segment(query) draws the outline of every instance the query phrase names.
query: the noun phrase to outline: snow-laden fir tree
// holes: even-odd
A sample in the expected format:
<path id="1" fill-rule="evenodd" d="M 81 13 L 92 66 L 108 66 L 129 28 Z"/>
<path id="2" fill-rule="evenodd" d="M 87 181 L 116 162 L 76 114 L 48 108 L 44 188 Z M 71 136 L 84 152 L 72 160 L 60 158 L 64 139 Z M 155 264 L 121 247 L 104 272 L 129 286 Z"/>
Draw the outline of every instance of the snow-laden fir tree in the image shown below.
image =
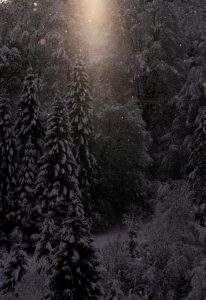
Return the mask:
<path id="1" fill-rule="evenodd" d="M 26 253 L 24 249 L 23 241 L 23 237 L 21 229 L 17 226 L 14 231 L 12 237 L 13 241 L 13 245 L 9 253 L 5 259 L 4 258 L 1 275 L 0 291 L 0 295 L 5 295 L 11 292 L 14 292 L 17 286 L 22 280 L 28 269 L 28 262 Z"/>
<path id="2" fill-rule="evenodd" d="M 40 155 L 42 151 L 42 141 L 43 131 L 40 118 L 40 105 L 38 97 L 38 80 L 34 74 L 31 68 L 29 68 L 25 79 L 21 99 L 19 104 L 17 121 L 16 125 L 17 147 L 19 156 L 20 164 L 22 159 L 24 148 L 30 137 L 30 139 L 34 146 L 34 150 Z"/>
<path id="3" fill-rule="evenodd" d="M 52 260 L 52 246 L 54 238 L 55 230 L 56 230 L 52 216 L 51 214 L 47 214 L 45 218 L 43 223 L 40 229 L 40 233 L 37 242 L 35 252 L 35 258 L 37 262 L 38 271 L 39 273 L 43 271 L 48 272 L 48 269 L 49 271 Z"/>
<path id="4" fill-rule="evenodd" d="M 88 223 L 84 216 L 83 207 L 77 195 L 73 191 L 72 196 L 72 200 L 69 207 L 67 220 L 64 221 L 60 230 L 57 235 L 57 246 L 54 253 L 53 263 L 51 267 L 51 275 L 49 276 L 47 284 L 50 292 L 46 295 L 46 299 L 55 300 L 91 300 L 100 299 L 102 292 L 99 283 L 98 260 L 96 256 L 95 251 L 92 245 Z"/>
<path id="5" fill-rule="evenodd" d="M 38 167 L 38 161 L 40 156 L 42 152 L 42 145 L 43 129 L 41 124 L 40 107 L 38 96 L 38 81 L 37 77 L 33 73 L 32 68 L 29 68 L 26 75 L 23 87 L 22 96 L 19 103 L 16 126 L 17 147 L 18 153 L 18 177 L 20 180 L 19 187 L 18 196 L 20 196 L 19 203 L 21 203 L 21 207 L 25 205 L 22 202 L 25 202 L 25 195 L 27 198 L 26 202 L 30 205 L 26 205 L 23 209 L 25 214 L 23 220 L 30 219 L 30 214 L 34 207 L 32 201 L 32 194 L 31 189 L 35 179 L 37 173 Z M 30 169 L 29 174 L 23 174 L 24 178 L 19 178 L 22 176 L 20 172 L 25 171 L 25 168 Z M 33 222 L 28 222 L 29 227 L 31 225 L 31 231 L 34 231 L 34 224 L 29 224 Z M 27 151 L 32 151 L 32 157 L 28 158 L 28 157 L 31 153 L 26 153 Z M 24 195 L 25 190 L 27 190 L 27 194 Z M 28 147 L 33 147 L 29 150 Z M 29 180 L 29 186 L 27 185 Z M 30 145 L 28 144 L 30 140 Z M 31 161 L 29 163 L 28 159 Z"/>
<path id="6" fill-rule="evenodd" d="M 195 204 L 197 212 L 196 213 L 196 217 L 201 226 L 206 226 L 206 112 L 204 109 L 198 117 L 196 121 L 196 129 L 192 140 L 191 149 L 191 154 L 189 159 L 188 170 L 190 171 L 189 178 L 191 184 L 195 194 Z"/>
<path id="7" fill-rule="evenodd" d="M 94 183 L 94 171 L 96 163 L 94 156 L 91 150 L 91 146 L 93 134 L 92 121 L 92 112 L 91 103 L 92 101 L 89 88 L 88 79 L 84 64 L 81 58 L 82 57 L 78 57 L 74 65 L 71 77 L 70 89 L 68 97 L 68 106 L 69 112 L 72 128 L 72 135 L 74 143 L 74 153 L 76 161 L 77 161 L 78 169 L 79 186 L 82 193 L 82 200 L 87 214 L 90 211 L 92 206 L 91 199 L 91 194 Z"/>
<path id="8" fill-rule="evenodd" d="M 30 135 L 24 147 L 23 154 L 19 168 L 18 177 L 18 186 L 17 190 L 18 208 L 18 221 L 21 225 L 21 226 L 26 239 L 27 235 L 31 236 L 31 230 L 31 223 L 30 218 L 31 214 L 34 204 L 33 194 L 34 184 L 35 178 L 36 180 L 37 169 L 36 165 L 38 157 L 37 148 L 36 150 Z"/>
<path id="9" fill-rule="evenodd" d="M 1 247 L 5 240 L 6 236 L 13 230 L 12 226 L 14 225 L 16 205 L 15 206 L 13 195 L 15 190 L 16 182 L 16 146 L 13 128 L 12 114 L 11 107 L 11 101 L 6 94 L 2 93 L 0 96 L 0 221 L 0 233 Z"/>
<path id="10" fill-rule="evenodd" d="M 68 207 L 70 204 L 74 187 L 77 183 L 77 168 L 74 156 L 72 152 L 73 144 L 70 136 L 71 132 L 67 108 L 62 98 L 56 97 L 53 104 L 53 110 L 48 121 L 48 126 L 45 139 L 44 153 L 40 161 L 40 168 L 35 185 L 35 196 L 38 199 L 35 208 L 35 210 L 40 217 L 40 220 L 48 213 L 52 214 L 55 225 L 59 225 L 65 217 L 67 213 Z"/>

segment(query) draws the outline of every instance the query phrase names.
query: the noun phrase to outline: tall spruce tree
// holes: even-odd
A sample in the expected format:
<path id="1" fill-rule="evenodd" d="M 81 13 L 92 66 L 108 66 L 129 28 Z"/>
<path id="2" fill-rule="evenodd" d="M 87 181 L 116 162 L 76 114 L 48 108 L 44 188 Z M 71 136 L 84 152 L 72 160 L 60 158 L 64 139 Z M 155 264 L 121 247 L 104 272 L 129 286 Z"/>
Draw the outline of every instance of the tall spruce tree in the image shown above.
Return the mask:
<path id="1" fill-rule="evenodd" d="M 91 150 L 91 144 L 93 135 L 92 120 L 92 112 L 91 103 L 92 101 L 89 89 L 88 77 L 85 71 L 85 67 L 83 62 L 80 57 L 76 60 L 71 76 L 71 81 L 69 94 L 68 99 L 68 106 L 70 118 L 72 126 L 72 135 L 75 147 L 74 148 L 74 152 L 75 158 L 77 162 L 78 167 L 79 179 L 79 186 L 82 193 L 82 199 L 86 212 L 90 212 L 92 204 L 91 203 L 91 195 L 92 189 L 94 182 L 94 170 L 96 162 Z"/>
<path id="2" fill-rule="evenodd" d="M 23 226 L 25 231 L 30 235 L 27 229 L 33 231 L 33 227 L 31 218 L 31 212 L 34 208 L 34 204 L 32 200 L 32 192 L 33 186 L 37 172 L 38 168 L 38 161 L 42 153 L 42 147 L 43 129 L 41 124 L 40 115 L 40 105 L 38 97 L 38 81 L 37 77 L 33 73 L 32 68 L 28 68 L 23 87 L 22 96 L 19 105 L 16 126 L 17 145 L 18 155 L 18 169 L 19 187 L 17 192 L 18 200 L 20 205 L 21 217 L 21 222 Z"/>
<path id="3" fill-rule="evenodd" d="M 3 93 L 0 96 L 0 221 L 1 219 L 0 226 L 0 247 L 5 243 L 9 233 L 12 231 L 15 220 L 16 204 L 13 197 L 16 185 L 16 147 L 13 126 L 11 106 L 11 101 L 7 95 Z"/>
<path id="4" fill-rule="evenodd" d="M 196 121 L 196 129 L 192 140 L 191 147 L 191 154 L 189 159 L 188 170 L 190 172 L 189 177 L 190 182 L 194 191 L 195 198 L 194 203 L 196 207 L 196 218 L 200 225 L 206 227 L 206 111 L 204 110 L 199 116 Z"/>
<path id="5" fill-rule="evenodd" d="M 15 227 L 14 233 L 12 237 L 13 241 L 13 245 L 8 255 L 4 260 L 2 266 L 1 278 L 0 289 L 0 295 L 6 295 L 11 292 L 15 292 L 17 286 L 22 280 L 28 269 L 28 261 L 26 253 L 24 249 L 23 241 L 23 237 L 21 229 L 17 226 Z"/>
<path id="6" fill-rule="evenodd" d="M 24 152 L 19 169 L 18 186 L 17 190 L 18 208 L 18 219 L 24 234 L 24 238 L 28 238 L 32 234 L 31 219 L 31 215 L 34 204 L 33 193 L 34 186 L 34 182 L 36 178 L 37 170 L 36 165 L 38 157 L 38 153 L 34 146 L 30 135 L 27 142 L 25 145 Z"/>
<path id="7" fill-rule="evenodd" d="M 35 194 L 38 200 L 35 211 L 43 218 L 46 214 L 50 213 L 56 225 L 59 225 L 66 216 L 68 208 L 75 184 L 77 186 L 77 168 L 73 153 L 72 152 L 73 144 L 70 135 L 70 125 L 68 117 L 68 112 L 63 100 L 59 97 L 56 97 L 53 106 L 53 111 L 48 120 L 48 127 L 45 139 L 44 153 L 40 161 L 40 170 L 35 185 Z"/>
<path id="8" fill-rule="evenodd" d="M 18 112 L 18 116 L 16 125 L 17 147 L 19 156 L 20 164 L 21 164 L 24 153 L 23 153 L 25 146 L 30 138 L 34 146 L 34 150 L 38 152 L 38 156 L 40 156 L 42 151 L 42 141 L 43 131 L 40 118 L 40 104 L 38 98 L 38 88 L 37 79 L 33 72 L 32 68 L 29 68 L 25 79 L 24 84 L 22 95 L 19 105 Z"/>
<path id="9" fill-rule="evenodd" d="M 53 263 L 51 267 L 51 274 L 48 279 L 48 283 L 49 292 L 46 297 L 47 299 L 54 300 L 61 300 L 65 299 L 76 300 L 81 300 L 100 299 L 102 292 L 99 283 L 99 274 L 97 268 L 99 264 L 93 247 L 91 243 L 90 234 L 88 224 L 84 216 L 83 207 L 76 193 L 72 193 L 72 200 L 69 208 L 67 220 L 64 221 L 60 230 L 57 235 L 57 246 L 54 253 Z"/>

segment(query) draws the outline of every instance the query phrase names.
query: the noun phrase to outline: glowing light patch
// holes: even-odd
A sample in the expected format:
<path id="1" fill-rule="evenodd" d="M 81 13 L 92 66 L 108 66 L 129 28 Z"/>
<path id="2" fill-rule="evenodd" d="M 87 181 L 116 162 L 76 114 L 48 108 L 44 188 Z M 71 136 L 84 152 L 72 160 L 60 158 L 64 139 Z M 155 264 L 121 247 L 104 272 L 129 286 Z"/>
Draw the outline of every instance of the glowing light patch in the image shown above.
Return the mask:
<path id="1" fill-rule="evenodd" d="M 46 44 L 46 40 L 45 39 L 41 39 L 39 42 L 41 46 L 42 44 L 42 46 Z"/>
<path id="2" fill-rule="evenodd" d="M 84 22 L 83 33 L 84 31 L 84 36 L 89 43 L 88 42 L 91 52 L 95 49 L 104 47 L 104 38 L 102 33 L 104 29 L 107 25 L 107 21 L 106 20 L 108 16 L 108 4 L 106 0 L 79 0 L 81 1 L 82 13 Z"/>
<path id="3" fill-rule="evenodd" d="M 104 17 L 105 5 L 104 1 L 102 0 L 84 0 L 85 4 L 84 4 L 86 12 L 85 10 L 85 12 L 88 17 L 88 23 L 96 23 L 101 22 L 102 18 Z"/>

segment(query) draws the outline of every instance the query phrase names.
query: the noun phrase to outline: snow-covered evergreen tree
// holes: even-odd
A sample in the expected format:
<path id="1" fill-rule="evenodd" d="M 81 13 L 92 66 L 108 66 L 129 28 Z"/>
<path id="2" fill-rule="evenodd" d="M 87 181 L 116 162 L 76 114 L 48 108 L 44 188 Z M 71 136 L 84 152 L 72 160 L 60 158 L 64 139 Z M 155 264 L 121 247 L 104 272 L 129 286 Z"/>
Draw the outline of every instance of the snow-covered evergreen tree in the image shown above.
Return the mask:
<path id="1" fill-rule="evenodd" d="M 30 139 L 34 146 L 34 150 L 40 155 L 42 151 L 42 141 L 43 131 L 40 118 L 40 106 L 38 96 L 38 88 L 37 79 L 33 72 L 31 68 L 29 68 L 24 82 L 24 85 L 21 99 L 19 104 L 17 121 L 16 125 L 17 147 L 20 161 L 20 165 L 22 159 L 24 148 L 30 137 Z"/>
<path id="2" fill-rule="evenodd" d="M 205 51 L 206 39 L 200 39 L 191 45 L 188 55 L 187 66 L 188 64 L 187 78 L 178 95 L 174 99 L 176 110 L 175 117 L 169 134 L 168 135 L 170 141 L 168 149 L 165 156 L 162 161 L 162 171 L 173 178 L 183 178 L 183 176 L 188 175 L 186 168 L 190 154 L 190 146 L 195 129 L 195 122 L 199 113 L 206 105 L 206 85 L 205 87 L 206 78 Z"/>
<path id="3" fill-rule="evenodd" d="M 2 277 L 3 278 L 0 287 L 2 294 L 6 294 L 15 290 L 16 286 L 20 283 L 27 270 L 27 264 L 28 266 L 26 255 L 26 251 L 22 250 L 20 245 L 15 245 L 17 246 L 13 247 L 4 264 L 4 267 Z"/>
<path id="4" fill-rule="evenodd" d="M 24 249 L 24 246 L 22 242 L 23 240 L 23 236 L 20 228 L 17 226 L 14 231 L 12 237 L 13 241 L 13 245 L 9 253 L 6 258 L 3 262 L 3 266 L 1 274 L 0 293 L 1 294 L 7 294 L 10 292 L 14 292 L 17 286 L 22 280 L 27 271 L 28 267 L 28 262 L 26 253 Z"/>
<path id="5" fill-rule="evenodd" d="M 16 207 L 13 196 L 15 190 L 16 182 L 16 147 L 12 120 L 11 101 L 6 94 L 1 94 L 0 97 L 0 221 L 0 230 L 1 242 L 2 244 L 7 235 L 12 229 L 14 218 L 14 214 Z"/>
<path id="6" fill-rule="evenodd" d="M 38 200 L 35 210 L 42 217 L 48 213 L 52 214 L 55 224 L 59 225 L 65 217 L 71 201 L 72 195 L 77 185 L 77 168 L 74 156 L 72 152 L 73 144 L 70 136 L 71 132 L 67 109 L 63 101 L 60 97 L 56 97 L 53 106 L 53 111 L 48 120 L 48 127 L 45 139 L 44 153 L 40 161 L 40 170 L 35 185 L 35 195 Z"/>
<path id="7" fill-rule="evenodd" d="M 197 209 L 196 216 L 197 220 L 201 226 L 206 226 L 206 111 L 203 111 L 197 119 L 196 122 L 196 129 L 192 141 L 191 153 L 188 166 L 188 170 L 190 171 L 189 179 L 195 194 L 195 204 Z"/>
<path id="8" fill-rule="evenodd" d="M 67 220 L 63 222 L 61 229 L 57 236 L 57 246 L 54 252 L 53 265 L 52 263 L 51 270 L 52 274 L 49 276 L 48 281 L 49 292 L 46 298 L 53 300 L 67 299 L 74 300 L 91 300 L 100 299 L 102 292 L 99 283 L 99 274 L 97 269 L 99 264 L 93 247 L 91 243 L 90 234 L 87 221 L 84 216 L 83 207 L 77 195 L 73 192 L 71 203 L 69 207 Z"/>
<path id="9" fill-rule="evenodd" d="M 32 210 L 34 205 L 33 192 L 34 186 L 34 182 L 36 178 L 37 170 L 36 166 L 38 157 L 38 153 L 34 146 L 32 140 L 30 135 L 25 145 L 21 162 L 18 177 L 17 200 L 18 198 L 18 217 L 21 224 L 24 235 L 30 234 L 29 233 L 31 225 L 30 218 Z"/>
<path id="10" fill-rule="evenodd" d="M 18 172 L 19 184 L 17 196 L 20 207 L 19 211 L 22 225 L 23 225 L 22 229 L 28 238 L 33 233 L 35 225 L 33 221 L 29 220 L 34 207 L 32 191 L 34 182 L 38 169 L 38 163 L 42 150 L 43 129 L 40 118 L 40 105 L 38 97 L 38 79 L 33 73 L 32 68 L 28 68 L 23 87 L 22 96 L 19 105 L 17 114 L 16 131 L 17 142 L 18 158 Z"/>
<path id="11" fill-rule="evenodd" d="M 79 199 L 81 194 L 78 187 L 77 174 L 77 168 L 74 156 L 72 152 L 73 144 L 70 136 L 71 132 L 67 109 L 64 102 L 60 97 L 56 97 L 53 106 L 53 111 L 48 121 L 48 127 L 46 135 L 46 141 L 43 155 L 40 161 L 40 170 L 36 185 L 36 193 L 39 199 L 36 208 L 42 217 L 46 216 L 42 232 L 40 235 L 36 251 L 38 260 L 43 263 L 43 268 L 48 267 L 52 274 L 49 278 L 49 290 L 48 299 L 94 299 L 100 292 L 96 285 L 98 278 L 98 274 L 96 270 L 97 263 L 95 253 L 90 243 L 88 225 L 84 217 L 84 211 Z M 52 259 L 53 263 L 50 267 L 52 247 L 56 247 Z M 50 238 L 53 230 L 55 238 Z M 46 262 L 49 266 L 44 266 Z M 60 225 L 63 226 L 58 230 Z M 51 225 L 51 218 L 53 222 Z M 49 215 L 50 221 L 48 219 Z"/>
<path id="12" fill-rule="evenodd" d="M 85 207 L 86 212 L 88 213 L 92 206 L 91 199 L 91 195 L 92 189 L 94 182 L 94 171 L 96 163 L 94 156 L 91 149 L 92 137 L 93 137 L 92 118 L 92 112 L 91 103 L 92 101 L 89 89 L 88 78 L 83 61 L 80 56 L 76 61 L 72 72 L 71 79 L 70 90 L 68 98 L 68 106 L 69 112 L 72 128 L 72 135 L 74 143 L 74 153 L 77 163 L 79 170 L 79 186 L 82 193 L 82 200 Z"/>
<path id="13" fill-rule="evenodd" d="M 50 214 L 48 214 L 45 218 L 43 223 L 41 227 L 41 231 L 37 241 L 35 252 L 35 256 L 37 263 L 39 274 L 42 270 L 43 271 L 47 272 L 50 268 L 50 267 L 52 260 L 52 250 L 53 250 L 52 246 L 54 238 L 55 231 L 55 227 L 54 223 Z"/>

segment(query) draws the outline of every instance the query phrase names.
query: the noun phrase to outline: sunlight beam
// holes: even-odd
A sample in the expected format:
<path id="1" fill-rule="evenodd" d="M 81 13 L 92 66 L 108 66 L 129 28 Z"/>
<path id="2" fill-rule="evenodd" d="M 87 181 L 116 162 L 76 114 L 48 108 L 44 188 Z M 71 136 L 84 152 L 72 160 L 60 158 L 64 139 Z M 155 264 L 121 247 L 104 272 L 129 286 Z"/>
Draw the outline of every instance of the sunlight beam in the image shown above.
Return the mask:
<path id="1" fill-rule="evenodd" d="M 90 23 L 97 23 L 102 22 L 103 18 L 104 20 L 105 12 L 105 4 L 104 0 L 83 0 L 85 3 L 85 15 L 87 16 L 89 24 Z"/>
<path id="2" fill-rule="evenodd" d="M 107 26 L 108 10 L 108 2 L 104 0 L 81 0 L 82 5 L 83 9 L 84 27 L 83 29 L 85 38 L 88 42 L 90 49 L 91 52 L 96 52 L 97 49 L 105 48 L 105 35 L 104 31 Z"/>

